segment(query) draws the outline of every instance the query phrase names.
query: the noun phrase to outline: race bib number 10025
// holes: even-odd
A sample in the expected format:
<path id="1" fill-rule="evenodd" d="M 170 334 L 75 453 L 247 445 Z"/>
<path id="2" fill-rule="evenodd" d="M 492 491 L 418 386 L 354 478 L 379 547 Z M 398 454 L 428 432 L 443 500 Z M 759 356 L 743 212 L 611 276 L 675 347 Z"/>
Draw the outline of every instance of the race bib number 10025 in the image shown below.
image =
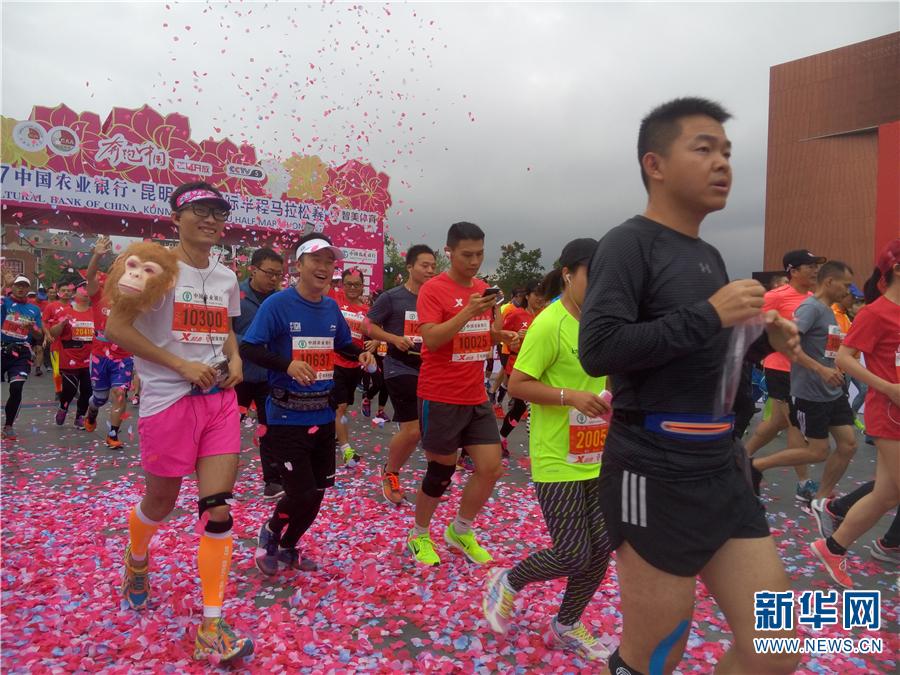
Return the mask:
<path id="1" fill-rule="evenodd" d="M 486 320 L 473 320 L 467 322 L 459 332 L 453 338 L 452 362 L 460 362 L 483 361 L 490 357 L 492 345 L 490 331 L 490 322 Z"/>

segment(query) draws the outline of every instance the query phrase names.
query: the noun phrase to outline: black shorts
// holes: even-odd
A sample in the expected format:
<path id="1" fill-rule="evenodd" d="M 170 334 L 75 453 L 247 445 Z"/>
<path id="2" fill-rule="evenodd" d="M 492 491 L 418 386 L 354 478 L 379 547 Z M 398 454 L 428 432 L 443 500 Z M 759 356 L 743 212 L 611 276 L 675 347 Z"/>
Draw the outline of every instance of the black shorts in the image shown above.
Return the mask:
<path id="1" fill-rule="evenodd" d="M 605 459 L 600 473 L 600 494 L 612 551 L 627 541 L 643 559 L 656 568 L 673 575 L 689 577 L 697 575 L 723 545 L 731 538 L 762 538 L 770 535 L 764 508 L 754 494 L 741 468 L 735 463 L 733 468 L 705 478 L 685 481 L 669 481 L 641 475 L 612 465 Z"/>
<path id="2" fill-rule="evenodd" d="M 768 397 L 774 399 L 785 402 L 790 402 L 790 372 L 766 368 L 764 370 L 767 387 Z"/>
<path id="3" fill-rule="evenodd" d="M 359 367 L 347 368 L 335 364 L 333 374 L 334 385 L 331 394 L 331 398 L 334 408 L 344 403 L 351 407 L 354 403 L 354 397 L 356 389 L 361 381 L 363 370 Z"/>
<path id="4" fill-rule="evenodd" d="M 289 481 L 300 490 L 309 491 L 333 487 L 335 483 L 336 462 L 335 453 L 335 422 L 320 424 L 314 433 L 309 433 L 312 427 L 293 425 L 267 425 L 266 437 L 272 464 L 276 466 L 282 478 L 283 484 Z M 289 469 L 290 476 L 286 475 Z"/>
<path id="5" fill-rule="evenodd" d="M 421 447 L 429 452 L 444 455 L 455 454 L 460 447 L 500 444 L 500 437 L 496 417 L 492 407 L 488 401 L 475 405 L 461 405 L 418 399 L 418 412 L 421 437 Z"/>
<path id="6" fill-rule="evenodd" d="M 417 388 L 418 376 L 406 374 L 390 378 L 385 380 L 385 386 L 389 395 L 394 411 L 392 422 L 401 423 L 418 420 L 418 409 L 416 392 Z"/>
<path id="7" fill-rule="evenodd" d="M 504 371 L 505 373 L 506 365 L 511 355 L 511 354 L 507 353 L 503 353 L 502 350 L 499 355 L 499 359 L 501 366 L 501 376 Z"/>
<path id="8" fill-rule="evenodd" d="M 0 359 L 0 368 L 2 368 L 2 374 L 0 374 L 0 380 L 4 379 L 8 382 L 24 381 L 28 379 L 32 364 L 33 358 L 32 351 L 29 345 L 24 343 L 20 344 L 5 345 L 2 350 L 2 359 Z"/>
<path id="9" fill-rule="evenodd" d="M 790 423 L 801 431 L 806 438 L 817 439 L 827 439 L 829 435 L 829 428 L 833 427 L 853 425 L 855 418 L 846 395 L 842 395 L 833 401 L 819 402 L 796 398 L 790 399 Z"/>

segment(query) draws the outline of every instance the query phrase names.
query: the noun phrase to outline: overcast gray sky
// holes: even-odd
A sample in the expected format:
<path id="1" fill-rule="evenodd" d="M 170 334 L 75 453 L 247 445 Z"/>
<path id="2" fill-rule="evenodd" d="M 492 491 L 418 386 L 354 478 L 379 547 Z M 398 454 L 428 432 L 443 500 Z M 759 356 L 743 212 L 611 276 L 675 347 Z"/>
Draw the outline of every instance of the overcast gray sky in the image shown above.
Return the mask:
<path id="1" fill-rule="evenodd" d="M 314 153 L 333 164 L 360 157 L 391 176 L 392 207 L 387 228 L 403 246 L 420 241 L 440 245 L 450 222 L 472 220 L 487 230 L 487 270 L 496 264 L 500 245 L 517 239 L 542 250 L 548 266 L 569 238 L 600 235 L 645 206 L 635 149 L 638 120 L 655 104 L 680 95 L 701 95 L 719 100 L 736 115 L 726 128 L 734 144 L 735 182 L 727 209 L 705 221 L 702 236 L 720 248 L 733 277 L 748 275 L 762 263 L 769 70 L 770 66 L 899 30 L 896 2 L 872 3 L 417 4 L 179 3 L 78 3 L 2 2 L 2 114 L 23 120 L 33 105 L 65 104 L 77 111 L 90 110 L 104 117 L 112 106 L 136 107 L 149 102 L 161 113 L 180 112 L 190 117 L 194 140 L 229 137 L 254 143 L 259 154 L 284 158 L 292 152 Z"/>

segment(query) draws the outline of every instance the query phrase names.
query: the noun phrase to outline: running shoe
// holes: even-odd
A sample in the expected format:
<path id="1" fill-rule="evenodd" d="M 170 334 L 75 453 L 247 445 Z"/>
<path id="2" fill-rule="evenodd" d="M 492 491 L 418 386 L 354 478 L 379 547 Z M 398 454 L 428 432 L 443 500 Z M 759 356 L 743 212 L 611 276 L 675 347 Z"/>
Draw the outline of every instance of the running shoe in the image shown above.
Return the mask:
<path id="1" fill-rule="evenodd" d="M 830 499 L 824 498 L 820 499 L 813 499 L 810 504 L 810 509 L 816 521 L 819 533 L 824 540 L 830 537 L 843 519 L 832 513 L 828 507 Z"/>
<path id="2" fill-rule="evenodd" d="M 84 419 L 84 415 L 76 415 L 73 424 L 76 429 L 84 430 L 85 428 Z"/>
<path id="3" fill-rule="evenodd" d="M 420 564 L 430 566 L 435 566 L 440 564 L 440 559 L 434 548 L 434 545 L 429 534 L 425 533 L 414 537 L 411 532 L 407 540 L 407 546 L 416 561 Z"/>
<path id="4" fill-rule="evenodd" d="M 492 629 L 496 632 L 504 635 L 509 631 L 510 617 L 514 609 L 515 593 L 507 584 L 506 580 L 509 570 L 500 568 L 494 568 L 488 574 L 486 591 L 483 598 L 482 607 L 485 618 Z"/>
<path id="5" fill-rule="evenodd" d="M 471 562 L 481 565 L 492 562 L 493 558 L 485 549 L 480 546 L 473 532 L 469 532 L 464 534 L 458 534 L 455 530 L 452 522 L 447 525 L 444 534 L 445 542 L 452 547 L 460 550 Z"/>
<path id="6" fill-rule="evenodd" d="M 801 483 L 798 481 L 795 497 L 795 501 L 810 503 L 817 493 L 819 488 L 819 482 L 809 479 Z"/>
<path id="7" fill-rule="evenodd" d="M 278 572 L 279 566 L 279 560 L 277 555 L 280 538 L 279 534 L 273 533 L 268 527 L 267 523 L 263 523 L 259 532 L 256 552 L 254 557 L 256 566 L 260 571 L 269 576 L 273 576 Z"/>
<path id="8" fill-rule="evenodd" d="M 815 556 L 820 560 L 831 578 L 838 584 L 846 588 L 851 589 L 854 587 L 852 579 L 846 571 L 847 560 L 845 555 L 837 555 L 830 552 L 825 539 L 818 539 L 810 545 L 810 549 Z"/>
<path id="9" fill-rule="evenodd" d="M 358 465 L 361 460 L 361 458 L 355 451 L 352 447 L 346 447 L 343 452 L 343 459 L 346 466 L 350 468 L 354 468 Z"/>
<path id="10" fill-rule="evenodd" d="M 379 408 L 376 413 L 376 417 L 385 420 L 387 420 L 386 412 L 385 412 L 384 408 Z"/>
<path id="11" fill-rule="evenodd" d="M 550 622 L 547 630 L 544 635 L 544 642 L 548 649 L 555 650 L 564 650 L 591 661 L 608 659 L 610 652 L 597 638 L 590 633 L 580 621 L 571 629 L 563 631 L 554 617 Z"/>
<path id="12" fill-rule="evenodd" d="M 125 448 L 125 443 L 116 436 L 107 435 L 105 441 L 105 445 L 109 448 L 115 450 L 121 450 Z"/>
<path id="13" fill-rule="evenodd" d="M 466 454 L 461 454 L 458 460 L 457 464 L 457 468 L 463 470 L 473 472 L 475 469 L 474 463 L 470 455 Z"/>
<path id="14" fill-rule="evenodd" d="M 400 486 L 399 477 L 398 473 L 387 472 L 383 470 L 382 475 L 383 496 L 387 502 L 395 506 L 399 506 L 404 503 L 405 499 L 404 493 Z"/>
<path id="15" fill-rule="evenodd" d="M 88 411 L 84 419 L 84 429 L 89 432 L 94 432 L 96 428 L 96 424 L 97 416 L 100 411 L 95 408 L 89 407 Z"/>
<path id="16" fill-rule="evenodd" d="M 37 366 L 35 370 L 35 376 L 40 377 L 43 375 L 43 371 L 41 366 Z"/>
<path id="17" fill-rule="evenodd" d="M 4 426 L 2 430 L 2 440 L 13 442 L 17 441 L 17 437 L 12 426 Z"/>
<path id="18" fill-rule="evenodd" d="M 56 425 L 60 426 L 64 424 L 67 414 L 67 409 L 63 408 L 58 408 L 55 415 L 55 421 Z"/>
<path id="19" fill-rule="evenodd" d="M 891 563 L 895 565 L 900 565 L 900 546 L 894 547 L 889 547 L 884 544 L 882 538 L 873 540 L 870 552 L 872 558 L 885 563 Z"/>
<path id="20" fill-rule="evenodd" d="M 150 594 L 150 588 L 148 579 L 149 561 L 149 553 L 142 565 L 135 563 L 131 556 L 131 545 L 127 544 L 124 559 L 124 570 L 122 586 L 122 593 L 129 606 L 135 610 L 140 610 L 148 605 Z"/>
<path id="21" fill-rule="evenodd" d="M 313 559 L 302 556 L 297 548 L 283 548 L 279 547 L 277 553 L 277 559 L 279 564 L 285 568 L 304 571 L 318 571 L 318 565 Z"/>
<path id="22" fill-rule="evenodd" d="M 362 412 L 365 417 L 371 417 L 371 401 L 366 396 L 362 400 Z"/>
<path id="23" fill-rule="evenodd" d="M 140 395 L 134 395 L 131 400 L 131 404 L 134 406 L 139 406 L 140 402 Z"/>
<path id="24" fill-rule="evenodd" d="M 284 495 L 285 493 L 282 485 L 278 483 L 272 482 L 270 483 L 265 483 L 263 495 L 265 499 L 277 499 Z"/>
<path id="25" fill-rule="evenodd" d="M 194 659 L 199 660 L 206 660 L 211 658 L 219 664 L 227 663 L 235 659 L 253 654 L 254 645 L 250 638 L 238 637 L 233 630 L 222 618 L 218 617 L 212 621 L 209 627 L 205 629 L 202 624 L 198 630 L 195 642 Z"/>

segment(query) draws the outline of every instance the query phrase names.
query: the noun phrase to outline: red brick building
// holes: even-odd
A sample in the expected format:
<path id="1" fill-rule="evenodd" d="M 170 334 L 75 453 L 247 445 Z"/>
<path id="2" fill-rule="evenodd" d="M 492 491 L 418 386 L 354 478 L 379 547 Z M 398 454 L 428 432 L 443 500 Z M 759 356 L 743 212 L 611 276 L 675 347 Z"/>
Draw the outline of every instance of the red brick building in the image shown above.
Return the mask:
<path id="1" fill-rule="evenodd" d="M 779 269 L 784 251 L 805 247 L 820 255 L 840 259 L 854 267 L 857 282 L 862 282 L 872 270 L 875 257 L 887 241 L 900 235 L 900 32 L 771 67 L 770 75 L 769 126 L 764 257 L 765 269 Z"/>

